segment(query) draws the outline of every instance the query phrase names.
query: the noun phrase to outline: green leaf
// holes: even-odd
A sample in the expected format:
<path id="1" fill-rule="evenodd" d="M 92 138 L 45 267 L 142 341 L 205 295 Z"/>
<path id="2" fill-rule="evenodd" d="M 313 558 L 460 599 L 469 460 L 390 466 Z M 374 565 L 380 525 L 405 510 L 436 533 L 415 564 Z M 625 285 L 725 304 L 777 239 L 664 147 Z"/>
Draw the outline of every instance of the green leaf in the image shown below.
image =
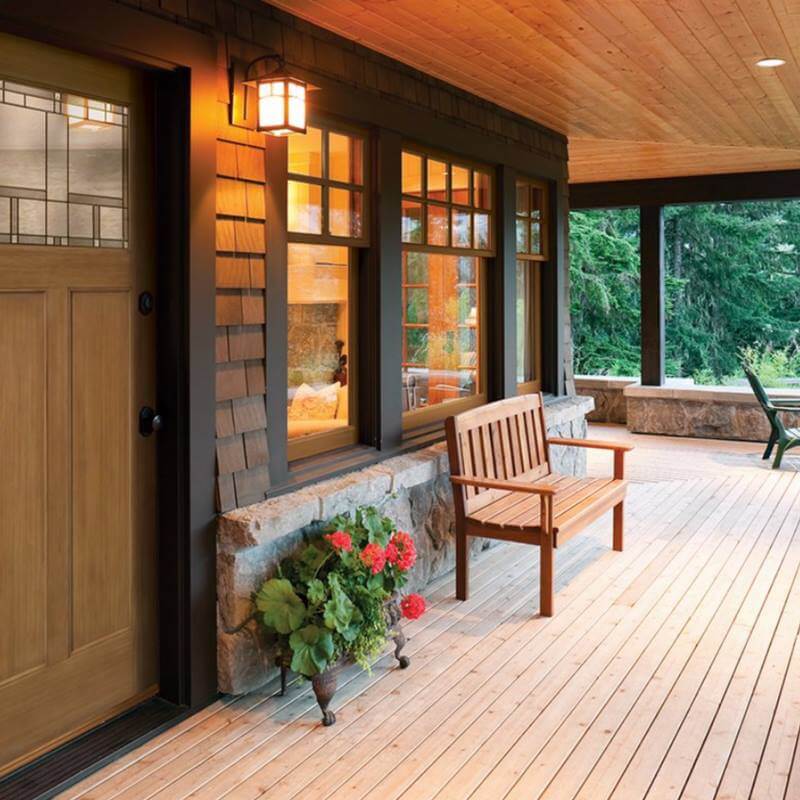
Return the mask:
<path id="1" fill-rule="evenodd" d="M 329 664 L 334 652 L 334 646 L 332 634 L 328 631 L 315 625 L 308 625 L 292 633 L 289 641 L 293 654 L 291 665 L 291 670 L 309 677 L 323 671 Z"/>
<path id="2" fill-rule="evenodd" d="M 364 507 L 362 511 L 363 524 L 368 533 L 368 541 L 371 543 L 375 542 L 385 548 L 389 537 L 384 525 L 384 521 L 376 508 L 372 507 Z"/>
<path id="3" fill-rule="evenodd" d="M 315 578 L 308 582 L 307 596 L 309 603 L 316 606 L 322 603 L 325 599 L 327 594 L 324 583 L 320 580 Z"/>
<path id="4" fill-rule="evenodd" d="M 382 572 L 371 576 L 368 578 L 366 586 L 370 593 L 374 595 L 381 594 L 385 592 L 384 576 Z"/>
<path id="5" fill-rule="evenodd" d="M 342 588 L 337 575 L 333 572 L 329 577 L 329 584 L 331 591 L 331 597 L 324 606 L 324 621 L 326 626 L 341 633 L 352 623 L 355 606 Z"/>
<path id="6" fill-rule="evenodd" d="M 326 559 L 327 555 L 324 551 L 312 544 L 304 549 L 297 560 L 297 571 L 298 577 L 302 582 L 307 583 L 315 577 L 319 568 Z"/>
<path id="7" fill-rule="evenodd" d="M 300 627 L 303 623 L 306 613 L 306 607 L 302 600 L 295 592 L 291 584 L 288 580 L 280 578 L 274 578 L 265 582 L 257 594 L 255 600 L 258 610 L 262 612 L 264 624 L 282 634 L 288 634 Z"/>

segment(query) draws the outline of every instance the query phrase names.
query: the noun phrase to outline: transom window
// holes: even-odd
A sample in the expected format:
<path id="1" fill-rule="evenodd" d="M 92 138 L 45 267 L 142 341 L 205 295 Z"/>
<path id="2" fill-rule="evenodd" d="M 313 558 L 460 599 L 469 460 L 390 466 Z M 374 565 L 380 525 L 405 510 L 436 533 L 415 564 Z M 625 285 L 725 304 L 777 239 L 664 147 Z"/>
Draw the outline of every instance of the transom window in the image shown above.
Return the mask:
<path id="1" fill-rule="evenodd" d="M 492 179 L 489 171 L 422 153 L 404 151 L 402 155 L 402 240 L 403 244 L 476 251 L 485 254 L 491 253 L 493 246 L 492 214 Z"/>
<path id="2" fill-rule="evenodd" d="M 547 259 L 547 185 L 541 182 L 525 180 L 517 182 L 516 189 L 517 198 L 516 203 L 516 249 L 518 258 L 528 258 L 542 260 Z"/>
<path id="3" fill-rule="evenodd" d="M 96 99 L 0 79 L 0 243 L 8 244 L 123 248 L 128 246 L 128 107 Z"/>
<path id="4" fill-rule="evenodd" d="M 346 239 L 361 243 L 367 238 L 366 211 L 364 184 L 364 138 L 356 134 L 327 128 L 309 126 L 306 134 L 293 134 L 288 137 L 288 229 L 290 234 L 320 236 L 331 239 Z"/>

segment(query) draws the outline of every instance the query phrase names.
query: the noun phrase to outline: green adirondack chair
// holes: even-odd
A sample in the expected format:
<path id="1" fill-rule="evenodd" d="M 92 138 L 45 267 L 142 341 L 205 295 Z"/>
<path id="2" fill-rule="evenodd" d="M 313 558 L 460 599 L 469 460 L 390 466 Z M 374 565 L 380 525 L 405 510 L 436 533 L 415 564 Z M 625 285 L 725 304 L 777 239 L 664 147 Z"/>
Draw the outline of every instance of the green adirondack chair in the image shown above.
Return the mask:
<path id="1" fill-rule="evenodd" d="M 779 469 L 783 455 L 787 450 L 800 445 L 800 428 L 786 428 L 781 418 L 781 412 L 800 412 L 800 400 L 770 398 L 757 375 L 747 365 L 743 365 L 744 372 L 758 401 L 767 417 L 771 427 L 771 431 L 767 446 L 763 455 L 763 459 L 768 459 L 775 445 L 777 444 L 777 451 L 772 465 L 772 469 Z"/>

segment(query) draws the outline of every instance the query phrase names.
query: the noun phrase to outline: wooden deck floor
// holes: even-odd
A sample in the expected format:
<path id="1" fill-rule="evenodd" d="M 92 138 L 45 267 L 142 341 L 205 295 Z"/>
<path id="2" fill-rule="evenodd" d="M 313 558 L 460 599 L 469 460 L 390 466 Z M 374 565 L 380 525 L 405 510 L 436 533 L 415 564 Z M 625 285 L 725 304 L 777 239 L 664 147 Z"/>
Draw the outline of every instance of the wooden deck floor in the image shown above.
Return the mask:
<path id="1" fill-rule="evenodd" d="M 335 702 L 338 724 L 323 729 L 309 688 L 297 685 L 282 699 L 270 687 L 262 693 L 222 700 L 92 776 L 61 797 L 105 799 L 256 798 L 424 799 L 575 798 L 752 798 L 775 800 L 800 798 L 800 638 L 800 478 L 793 469 L 772 473 L 759 459 L 760 446 L 635 437 L 641 446 L 633 455 L 626 549 L 621 554 L 610 551 L 610 520 L 604 519 L 557 551 L 556 616 L 537 617 L 537 551 L 517 545 L 494 547 L 473 565 L 472 596 L 464 604 L 454 600 L 452 577 L 428 588 L 429 613 L 407 628 L 412 666 L 398 671 L 387 656 L 379 661 L 371 676 L 352 670 L 343 673 Z M 626 435 L 600 427 L 592 436 Z M 590 471 L 603 469 L 602 459 L 592 458 Z"/>

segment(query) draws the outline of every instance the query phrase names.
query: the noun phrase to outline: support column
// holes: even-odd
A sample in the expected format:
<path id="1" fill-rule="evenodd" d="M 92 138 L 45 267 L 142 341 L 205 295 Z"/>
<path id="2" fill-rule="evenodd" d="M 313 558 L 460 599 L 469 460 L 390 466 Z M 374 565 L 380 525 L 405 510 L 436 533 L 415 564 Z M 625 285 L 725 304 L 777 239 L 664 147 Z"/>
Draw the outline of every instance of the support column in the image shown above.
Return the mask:
<path id="1" fill-rule="evenodd" d="M 361 364 L 361 388 L 362 440 L 382 450 L 391 449 L 400 445 L 402 440 L 402 310 L 401 171 L 402 136 L 382 128 L 374 138 L 373 209 L 372 245 L 368 257 L 361 305 L 362 325 L 360 332 Z M 373 376 L 378 382 L 378 391 L 371 386 L 366 376 Z"/>
<path id="2" fill-rule="evenodd" d="M 641 293 L 641 384 L 646 385 L 657 386 L 665 384 L 665 309 L 664 300 L 665 290 L 663 206 L 640 206 L 640 261 Z"/>
<path id="3" fill-rule="evenodd" d="M 516 371 L 516 251 L 515 228 L 516 194 L 516 171 L 502 164 L 496 171 L 496 255 L 493 268 L 489 270 L 488 280 L 489 308 L 487 337 L 488 341 L 488 351 L 491 355 L 489 366 L 489 400 L 497 400 L 517 395 Z"/>
<path id="4" fill-rule="evenodd" d="M 567 252 L 569 197 L 566 178 L 551 184 L 549 198 L 550 217 L 549 230 L 549 259 L 542 267 L 542 390 L 556 395 L 565 395 L 565 324 L 569 300 L 567 289 Z"/>

